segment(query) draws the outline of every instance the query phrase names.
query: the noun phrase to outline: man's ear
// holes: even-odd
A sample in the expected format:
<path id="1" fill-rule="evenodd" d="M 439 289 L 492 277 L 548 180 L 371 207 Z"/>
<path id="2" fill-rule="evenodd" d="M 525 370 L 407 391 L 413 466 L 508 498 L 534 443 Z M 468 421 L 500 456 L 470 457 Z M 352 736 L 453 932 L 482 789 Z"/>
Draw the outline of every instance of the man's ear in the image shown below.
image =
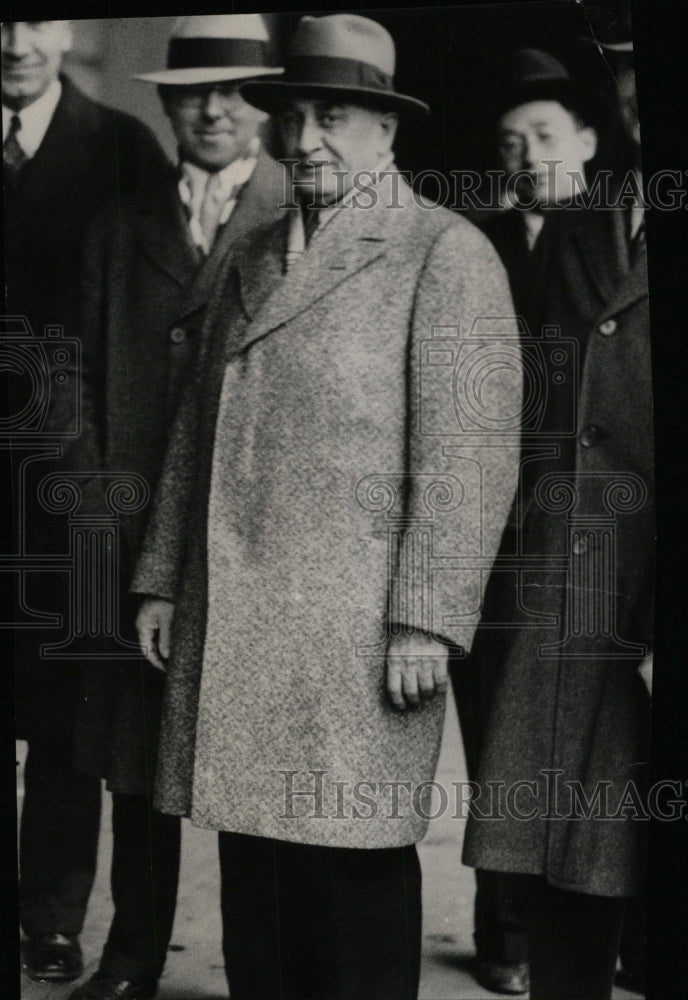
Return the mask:
<path id="1" fill-rule="evenodd" d="M 590 126 L 585 126 L 580 129 L 578 134 L 584 146 L 585 151 L 583 161 L 586 163 L 594 157 L 597 151 L 598 142 L 598 138 L 596 130 Z"/>

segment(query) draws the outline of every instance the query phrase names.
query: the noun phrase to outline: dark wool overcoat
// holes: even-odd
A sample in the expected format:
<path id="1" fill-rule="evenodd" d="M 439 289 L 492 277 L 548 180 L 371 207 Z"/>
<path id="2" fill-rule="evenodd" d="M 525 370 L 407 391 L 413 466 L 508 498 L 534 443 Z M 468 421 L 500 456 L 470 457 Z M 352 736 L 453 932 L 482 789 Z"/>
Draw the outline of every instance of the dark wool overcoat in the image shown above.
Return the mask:
<path id="1" fill-rule="evenodd" d="M 86 97 L 67 77 L 62 77 L 62 94 L 40 148 L 24 166 L 16 191 L 4 193 L 5 313 L 26 317 L 36 341 L 44 340 L 44 325 L 61 326 L 68 341 L 81 336 L 78 314 L 80 295 L 79 273 L 86 230 L 96 212 L 107 201 L 137 187 L 148 174 L 158 175 L 167 160 L 149 129 L 133 117 L 104 106 Z M 24 574 L 17 593 L 16 620 L 28 626 L 15 630 L 15 684 L 18 738 L 70 736 L 79 677 L 79 664 L 41 658 L 41 645 L 59 643 L 66 635 L 60 616 L 67 616 L 68 579 L 64 570 L 46 571 L 40 557 L 66 555 L 69 542 L 65 516 L 45 512 L 37 498 L 37 486 L 44 476 L 58 471 L 60 447 L 55 438 L 46 439 L 41 432 L 49 425 L 56 434 L 63 431 L 62 418 L 72 430 L 80 386 L 74 377 L 62 390 L 72 405 L 53 409 L 56 373 L 65 374 L 61 363 L 37 389 L 41 404 L 48 404 L 46 423 L 38 422 L 36 432 L 16 439 L 12 452 L 15 550 L 38 558 L 34 571 Z M 30 369 L 9 349 L 11 410 L 18 415 L 30 398 Z M 55 353 L 51 349 L 40 355 L 50 369 Z M 39 349 L 26 348 L 32 358 Z"/>
<path id="2" fill-rule="evenodd" d="M 540 419 L 524 406 L 523 468 L 514 524 L 491 579 L 471 663 L 475 680 L 490 678 L 478 774 L 479 790 L 467 828 L 463 860 L 479 868 L 545 875 L 551 884 L 570 890 L 610 896 L 632 896 L 641 890 L 648 749 L 649 698 L 637 666 L 652 646 L 654 549 L 653 444 L 648 293 L 644 242 L 632 258 L 623 211 L 588 211 L 575 208 L 562 211 L 546 223 L 549 253 L 539 280 L 544 295 L 539 319 L 548 326 L 541 340 L 546 360 L 531 351 L 531 400 L 547 403 Z"/>
<path id="3" fill-rule="evenodd" d="M 207 301 L 219 273 L 237 240 L 276 221 L 284 197 L 286 171 L 263 151 L 226 225 L 219 232 L 208 258 L 194 246 L 177 189 L 177 172 L 170 164 L 143 189 L 103 209 L 88 234 L 84 258 L 83 333 L 85 344 L 85 425 L 74 461 L 78 466 L 113 473 L 134 473 L 144 478 L 152 497 L 161 471 L 169 428 L 178 405 L 181 387 L 193 364 Z M 102 645 L 84 665 L 76 731 L 76 761 L 81 768 L 106 778 L 113 791 L 135 794 L 148 790 L 154 774 L 164 676 L 144 660 L 99 659 L 99 654 L 117 655 L 113 644 Z M 120 518 L 120 636 L 136 642 L 134 623 L 137 601 L 127 593 L 148 516 L 148 505 Z"/>
<path id="4" fill-rule="evenodd" d="M 155 800 L 163 811 L 188 815 L 200 826 L 312 844 L 382 848 L 420 840 L 427 826 L 427 782 L 433 778 L 442 730 L 444 698 L 433 698 L 417 711 L 395 712 L 386 696 L 384 666 L 388 627 L 421 628 L 470 649 L 481 596 L 515 488 L 516 458 L 512 432 L 520 411 L 521 375 L 506 276 L 490 244 L 472 225 L 440 208 L 420 204 L 396 173 L 387 185 L 341 209 L 315 234 L 302 257 L 282 274 L 288 220 L 236 255 L 211 306 L 196 379 L 180 410 L 133 589 L 176 601 Z"/>

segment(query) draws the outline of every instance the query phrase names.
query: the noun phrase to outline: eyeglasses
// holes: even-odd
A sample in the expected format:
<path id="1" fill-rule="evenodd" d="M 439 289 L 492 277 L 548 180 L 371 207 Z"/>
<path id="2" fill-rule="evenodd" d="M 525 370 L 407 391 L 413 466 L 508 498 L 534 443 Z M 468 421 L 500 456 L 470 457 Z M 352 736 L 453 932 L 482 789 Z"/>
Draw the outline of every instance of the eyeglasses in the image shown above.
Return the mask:
<path id="1" fill-rule="evenodd" d="M 213 94 L 225 105 L 234 105 L 243 102 L 236 83 L 228 82 L 204 86 L 184 87 L 178 87 L 170 88 L 169 95 L 179 107 L 186 109 L 198 109 L 205 105 Z"/>

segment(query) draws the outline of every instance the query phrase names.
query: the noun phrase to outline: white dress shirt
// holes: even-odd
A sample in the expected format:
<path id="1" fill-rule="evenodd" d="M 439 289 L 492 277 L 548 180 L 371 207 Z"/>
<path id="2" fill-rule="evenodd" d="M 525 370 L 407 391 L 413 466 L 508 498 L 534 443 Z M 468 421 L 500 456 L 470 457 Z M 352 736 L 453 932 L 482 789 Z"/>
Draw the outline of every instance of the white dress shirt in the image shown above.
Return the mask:
<path id="1" fill-rule="evenodd" d="M 62 86 L 59 79 L 55 79 L 49 86 L 42 96 L 31 104 L 18 111 L 7 108 L 3 103 L 2 110 L 3 144 L 7 137 L 10 129 L 12 117 L 19 116 L 21 127 L 16 134 L 16 139 L 24 153 L 29 158 L 33 157 L 40 147 L 50 124 L 62 92 Z"/>
<path id="2" fill-rule="evenodd" d="M 260 147 L 260 140 L 255 136 L 244 156 L 238 158 L 214 175 L 194 164 L 184 161 L 180 165 L 181 175 L 178 186 L 180 198 L 187 211 L 190 231 L 195 244 L 207 254 L 211 249 L 202 230 L 200 220 L 202 206 L 211 176 L 216 176 L 219 183 L 215 196 L 225 199 L 219 221 L 220 227 L 227 222 L 236 205 L 239 193 L 250 178 L 255 168 Z"/>

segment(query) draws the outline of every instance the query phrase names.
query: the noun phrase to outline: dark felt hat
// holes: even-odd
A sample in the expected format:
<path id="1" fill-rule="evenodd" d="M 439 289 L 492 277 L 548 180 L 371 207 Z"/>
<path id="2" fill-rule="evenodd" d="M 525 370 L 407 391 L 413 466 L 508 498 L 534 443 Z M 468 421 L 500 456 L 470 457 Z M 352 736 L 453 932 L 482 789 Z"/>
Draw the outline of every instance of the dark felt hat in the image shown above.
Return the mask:
<path id="1" fill-rule="evenodd" d="M 272 114 L 285 99 L 319 95 L 347 99 L 353 103 L 385 110 L 429 112 L 427 104 L 413 97 L 398 93 L 394 88 L 395 54 L 394 41 L 384 27 L 368 18 L 353 14 L 337 14 L 320 17 L 307 16 L 301 19 L 289 44 L 285 75 L 278 80 L 250 82 L 241 87 L 242 97 L 255 106 Z"/>
<path id="2" fill-rule="evenodd" d="M 549 52 L 532 48 L 525 48 L 517 51 L 506 62 L 498 87 L 496 106 L 498 115 L 531 101 L 544 100 L 556 101 L 580 116 L 586 124 L 597 126 L 601 124 L 603 109 L 600 96 L 585 85 L 573 79 L 561 61 Z"/>

